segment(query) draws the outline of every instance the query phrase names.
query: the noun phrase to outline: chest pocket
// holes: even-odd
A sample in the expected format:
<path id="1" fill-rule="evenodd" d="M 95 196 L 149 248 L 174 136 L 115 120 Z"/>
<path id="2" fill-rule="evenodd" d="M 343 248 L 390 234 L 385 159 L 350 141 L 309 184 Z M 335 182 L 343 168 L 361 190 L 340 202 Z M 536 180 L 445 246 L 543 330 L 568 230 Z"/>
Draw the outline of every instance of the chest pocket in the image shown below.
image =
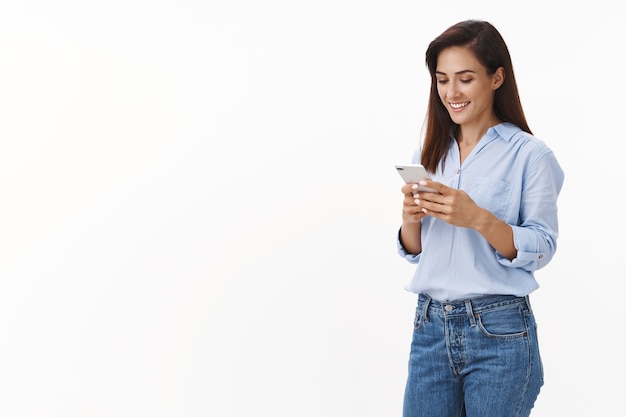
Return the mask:
<path id="1" fill-rule="evenodd" d="M 477 205 L 489 211 L 502 220 L 506 221 L 511 207 L 511 197 L 513 186 L 507 182 L 487 177 L 476 177 L 472 179 L 470 184 L 463 188 L 466 193 L 472 198 Z"/>

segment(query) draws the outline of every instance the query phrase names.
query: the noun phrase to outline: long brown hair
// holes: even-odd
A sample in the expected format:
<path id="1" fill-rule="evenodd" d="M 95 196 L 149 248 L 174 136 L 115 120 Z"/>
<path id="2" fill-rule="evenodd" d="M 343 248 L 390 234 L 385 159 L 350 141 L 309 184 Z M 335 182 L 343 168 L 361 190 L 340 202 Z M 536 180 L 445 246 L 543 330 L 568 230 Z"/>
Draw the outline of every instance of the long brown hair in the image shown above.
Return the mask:
<path id="1" fill-rule="evenodd" d="M 507 46 L 498 30 L 488 22 L 477 20 L 466 20 L 458 23 L 450 27 L 430 43 L 426 52 L 426 64 L 431 76 L 431 85 L 425 126 L 424 141 L 421 157 L 421 163 L 431 172 L 435 172 L 440 161 L 445 164 L 445 156 L 450 145 L 450 134 L 455 132 L 458 127 L 452 120 L 440 98 L 437 90 L 436 67 L 439 54 L 445 49 L 453 46 L 466 47 L 475 55 L 477 59 L 486 69 L 488 74 L 492 75 L 501 66 L 504 70 L 504 82 L 495 92 L 493 105 L 496 116 L 504 122 L 513 123 L 528 133 L 532 133 L 526 121 L 519 95 L 509 52 Z"/>

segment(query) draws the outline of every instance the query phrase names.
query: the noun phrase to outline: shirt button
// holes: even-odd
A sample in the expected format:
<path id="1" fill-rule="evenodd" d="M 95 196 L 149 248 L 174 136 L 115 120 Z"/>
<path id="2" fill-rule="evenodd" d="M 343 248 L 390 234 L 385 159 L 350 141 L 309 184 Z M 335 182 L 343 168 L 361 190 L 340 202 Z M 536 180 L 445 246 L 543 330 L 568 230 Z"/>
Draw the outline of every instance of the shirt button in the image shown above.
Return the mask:
<path id="1" fill-rule="evenodd" d="M 447 312 L 449 312 L 453 310 L 453 306 L 451 305 L 447 305 L 444 307 Z"/>
<path id="2" fill-rule="evenodd" d="M 457 169 L 456 174 L 460 174 L 460 170 L 458 170 Z"/>
<path id="3" fill-rule="evenodd" d="M 544 255 L 543 254 L 539 254 L 538 257 L 540 259 L 542 259 Z"/>

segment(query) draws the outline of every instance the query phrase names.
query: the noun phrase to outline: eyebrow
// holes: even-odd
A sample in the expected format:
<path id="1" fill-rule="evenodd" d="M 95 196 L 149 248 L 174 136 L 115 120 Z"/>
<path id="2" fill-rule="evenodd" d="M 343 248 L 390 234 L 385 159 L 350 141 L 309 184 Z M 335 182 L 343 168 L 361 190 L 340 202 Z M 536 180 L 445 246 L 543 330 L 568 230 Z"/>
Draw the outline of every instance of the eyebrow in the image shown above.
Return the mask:
<path id="1" fill-rule="evenodd" d="M 468 69 L 464 70 L 462 70 L 454 73 L 457 75 L 459 75 L 467 73 L 474 73 L 476 72 Z M 441 71 L 436 71 L 434 72 L 438 75 L 447 75 L 447 74 Z"/>

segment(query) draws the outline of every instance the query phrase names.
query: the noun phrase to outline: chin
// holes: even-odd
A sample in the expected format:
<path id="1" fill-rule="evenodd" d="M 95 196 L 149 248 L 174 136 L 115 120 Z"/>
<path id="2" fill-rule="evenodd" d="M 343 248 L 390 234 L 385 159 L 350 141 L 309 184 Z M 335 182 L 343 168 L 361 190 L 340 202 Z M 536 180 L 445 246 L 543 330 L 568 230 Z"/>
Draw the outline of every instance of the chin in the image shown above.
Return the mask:
<path id="1" fill-rule="evenodd" d="M 455 124 L 459 125 L 463 124 L 465 118 L 461 117 L 460 117 L 456 114 L 450 114 L 451 119 Z"/>

